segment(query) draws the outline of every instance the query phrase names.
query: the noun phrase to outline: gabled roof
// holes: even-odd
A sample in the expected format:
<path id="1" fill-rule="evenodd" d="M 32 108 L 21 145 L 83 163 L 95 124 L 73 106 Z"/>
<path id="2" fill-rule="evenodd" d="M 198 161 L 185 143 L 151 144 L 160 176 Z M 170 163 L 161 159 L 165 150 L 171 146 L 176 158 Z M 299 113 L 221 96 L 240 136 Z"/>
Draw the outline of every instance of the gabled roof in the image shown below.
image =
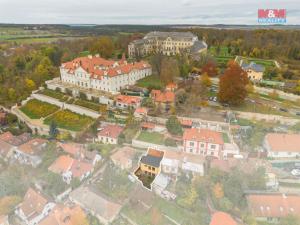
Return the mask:
<path id="1" fill-rule="evenodd" d="M 79 187 L 72 192 L 70 193 L 70 197 L 80 204 L 82 207 L 91 211 L 97 216 L 104 218 L 104 219 L 109 221 L 113 219 L 119 212 L 122 206 L 118 204 L 110 201 L 93 191 L 88 187 Z"/>
<path id="2" fill-rule="evenodd" d="M 160 166 L 160 162 L 162 161 L 164 153 L 165 152 L 153 149 L 148 149 L 147 155 L 142 156 L 140 161 L 141 163 L 155 167 L 159 167 Z"/>
<path id="3" fill-rule="evenodd" d="M 116 162 L 121 163 L 119 164 L 125 165 L 129 162 L 128 161 L 132 160 L 135 154 L 135 150 L 132 148 L 126 146 L 122 148 L 121 148 L 116 152 L 112 155 L 111 154 L 111 159 Z"/>
<path id="4" fill-rule="evenodd" d="M 271 149 L 271 151 L 276 152 L 296 152 L 300 153 L 300 134 L 295 134 L 277 133 L 268 133 L 265 138 Z"/>
<path id="5" fill-rule="evenodd" d="M 210 143 L 217 144 L 224 144 L 223 138 L 221 133 L 216 131 L 213 131 L 208 129 L 204 129 L 190 128 L 191 129 L 187 129 L 184 131 L 183 138 L 185 140 L 194 141 Z"/>
<path id="6" fill-rule="evenodd" d="M 280 217 L 284 217 L 290 214 L 298 215 L 299 217 L 300 213 L 300 196 L 298 195 L 276 194 L 249 194 L 247 197 L 248 204 L 252 213 L 257 217 L 273 217 L 277 218 Z"/>
<path id="7" fill-rule="evenodd" d="M 20 208 L 23 212 L 24 214 L 27 218 L 33 218 L 37 216 L 42 213 L 45 206 L 48 202 L 48 200 L 43 196 L 39 193 L 31 188 L 29 188 L 25 195 L 25 196 L 22 203 L 20 204 Z"/>
<path id="8" fill-rule="evenodd" d="M 30 155 L 34 155 L 38 154 L 41 146 L 47 143 L 47 140 L 39 138 L 35 138 L 19 146 L 18 149 L 24 153 Z"/>
<path id="9" fill-rule="evenodd" d="M 103 136 L 113 138 L 117 139 L 119 135 L 120 135 L 124 128 L 118 125 L 106 125 L 103 129 L 98 132 L 98 136 Z"/>
<path id="10" fill-rule="evenodd" d="M 175 100 L 175 93 L 171 91 L 166 91 L 162 92 L 159 90 L 152 90 L 151 93 L 151 97 L 155 100 L 153 101 L 163 103 L 174 102 Z"/>
<path id="11" fill-rule="evenodd" d="M 69 74 L 70 73 L 73 74 L 76 70 L 80 68 L 87 72 L 87 73 L 91 74 L 92 78 L 97 79 L 101 79 L 104 75 L 112 77 L 122 74 L 127 74 L 134 70 L 139 70 L 152 67 L 148 63 L 143 61 L 134 63 L 127 63 L 126 59 L 119 60 L 121 61 L 108 60 L 100 57 L 96 55 L 97 56 L 91 56 L 75 58 L 74 60 L 62 64 L 61 68 L 67 70 Z"/>
<path id="12" fill-rule="evenodd" d="M 70 170 L 72 172 L 72 176 L 75 177 L 79 178 L 85 174 L 89 172 L 92 172 L 93 168 L 93 165 L 89 163 L 80 161 L 75 159 L 74 159 L 71 167 Z"/>
<path id="13" fill-rule="evenodd" d="M 231 216 L 231 215 L 224 212 L 218 211 L 219 212 L 215 212 L 212 216 L 211 220 L 210 225 L 237 225 L 237 223 Z"/>
<path id="14" fill-rule="evenodd" d="M 117 101 L 120 102 L 131 105 L 132 104 L 136 104 L 140 102 L 141 102 L 141 98 L 137 96 L 122 95 L 118 95 L 116 98 Z"/>
<path id="15" fill-rule="evenodd" d="M 81 209 L 81 207 L 77 205 L 69 207 L 70 206 L 58 205 L 50 212 L 51 213 L 38 224 L 41 225 L 75 225 L 74 222 L 78 218 L 82 218 L 86 217 L 86 216 L 85 212 Z"/>
<path id="16" fill-rule="evenodd" d="M 251 69 L 252 70 L 258 72 L 264 72 L 265 68 L 265 67 L 259 64 L 254 63 L 256 62 L 250 62 L 252 63 L 248 64 L 245 62 L 244 61 L 241 65 L 241 67 L 245 70 Z"/>
<path id="17" fill-rule="evenodd" d="M 53 162 L 48 169 L 49 171 L 60 174 L 64 173 L 70 170 L 73 164 L 74 159 L 67 155 L 62 155 Z"/>

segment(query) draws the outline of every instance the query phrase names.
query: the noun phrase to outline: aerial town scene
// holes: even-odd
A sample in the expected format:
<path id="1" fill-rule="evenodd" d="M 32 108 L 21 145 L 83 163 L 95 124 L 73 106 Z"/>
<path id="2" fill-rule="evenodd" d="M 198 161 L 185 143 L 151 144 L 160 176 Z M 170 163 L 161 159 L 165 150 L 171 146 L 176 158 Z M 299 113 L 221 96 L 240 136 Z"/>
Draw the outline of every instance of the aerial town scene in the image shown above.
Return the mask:
<path id="1" fill-rule="evenodd" d="M 297 0 L 279 1 L 248 1 L 156 0 L 68 1 L 2 0 L 0 4 L 0 225 L 300 225 L 300 4 Z"/>

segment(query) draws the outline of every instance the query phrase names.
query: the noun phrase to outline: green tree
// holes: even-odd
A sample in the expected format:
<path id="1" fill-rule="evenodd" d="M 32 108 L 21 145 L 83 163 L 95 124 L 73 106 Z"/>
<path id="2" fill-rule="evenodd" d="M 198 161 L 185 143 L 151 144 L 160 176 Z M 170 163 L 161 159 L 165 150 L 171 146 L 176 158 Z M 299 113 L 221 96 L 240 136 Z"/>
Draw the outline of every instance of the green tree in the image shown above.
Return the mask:
<path id="1" fill-rule="evenodd" d="M 169 117 L 166 123 L 166 127 L 168 131 L 169 132 L 174 135 L 182 135 L 183 132 L 182 127 L 180 123 L 180 122 L 176 116 L 173 115 Z"/>
<path id="2" fill-rule="evenodd" d="M 56 138 L 59 132 L 58 128 L 57 130 L 57 125 L 53 120 L 50 124 L 49 130 L 49 134 L 51 138 Z"/>

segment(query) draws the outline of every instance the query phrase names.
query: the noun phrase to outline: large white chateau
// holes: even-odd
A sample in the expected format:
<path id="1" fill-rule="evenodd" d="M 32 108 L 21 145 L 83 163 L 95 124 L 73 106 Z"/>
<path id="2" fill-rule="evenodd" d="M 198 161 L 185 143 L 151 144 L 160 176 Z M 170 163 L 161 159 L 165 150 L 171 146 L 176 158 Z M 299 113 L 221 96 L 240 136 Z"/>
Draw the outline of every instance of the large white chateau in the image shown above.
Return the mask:
<path id="1" fill-rule="evenodd" d="M 155 31 L 149 33 L 142 39 L 135 40 L 131 42 L 128 46 L 128 53 L 130 57 L 134 57 L 143 56 L 153 53 L 160 53 L 166 55 L 176 55 L 185 52 L 195 57 L 196 57 L 201 53 L 206 52 L 207 48 L 207 44 L 203 41 L 198 40 L 197 36 L 190 32 L 159 32 Z"/>
<path id="2" fill-rule="evenodd" d="M 150 65 L 146 62 L 142 61 L 140 62 L 128 63 L 124 56 L 120 61 L 107 60 L 96 55 L 94 56 L 88 55 L 90 56 L 77 58 L 69 62 L 63 63 L 60 68 L 61 78 L 61 82 L 71 84 L 81 88 L 98 90 L 101 91 L 109 92 L 113 94 L 119 92 L 123 88 L 130 85 L 134 85 L 136 81 L 152 74 L 152 70 Z"/>

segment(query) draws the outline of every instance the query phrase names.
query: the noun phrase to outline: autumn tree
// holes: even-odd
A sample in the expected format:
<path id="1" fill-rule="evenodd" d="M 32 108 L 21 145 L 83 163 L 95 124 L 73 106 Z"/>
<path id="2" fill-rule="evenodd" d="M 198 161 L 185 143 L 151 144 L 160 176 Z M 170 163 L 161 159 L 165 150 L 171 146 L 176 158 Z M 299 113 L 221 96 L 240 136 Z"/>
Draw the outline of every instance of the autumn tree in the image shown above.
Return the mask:
<path id="1" fill-rule="evenodd" d="M 114 44 L 111 38 L 107 36 L 103 36 L 98 39 L 94 40 L 91 46 L 90 47 L 89 51 L 93 54 L 99 54 L 102 56 L 100 57 L 109 58 L 112 56 L 114 49 Z"/>
<path id="2" fill-rule="evenodd" d="M 201 84 L 207 87 L 210 87 L 212 84 L 212 82 L 210 78 L 207 73 L 203 73 L 205 74 L 201 75 L 200 82 L 201 80 Z"/>
<path id="3" fill-rule="evenodd" d="M 218 73 L 218 69 L 216 65 L 216 63 L 215 63 L 211 60 L 209 61 L 205 64 L 202 67 L 202 74 L 206 73 L 208 76 L 212 77 L 217 75 Z"/>
<path id="4" fill-rule="evenodd" d="M 177 60 L 170 58 L 165 57 L 164 59 L 163 57 L 161 69 L 160 78 L 163 82 L 165 84 L 169 84 L 167 83 L 173 82 L 176 77 L 179 77 L 180 73 L 178 65 Z"/>
<path id="5" fill-rule="evenodd" d="M 220 78 L 219 87 L 218 97 L 219 101 L 223 103 L 227 103 L 231 105 L 238 105 L 243 103 L 247 95 L 247 91 L 246 87 L 249 81 L 247 75 L 247 74 L 243 69 L 242 71 L 241 67 L 237 64 L 233 62 L 229 63 L 227 68 L 224 73 Z"/>

